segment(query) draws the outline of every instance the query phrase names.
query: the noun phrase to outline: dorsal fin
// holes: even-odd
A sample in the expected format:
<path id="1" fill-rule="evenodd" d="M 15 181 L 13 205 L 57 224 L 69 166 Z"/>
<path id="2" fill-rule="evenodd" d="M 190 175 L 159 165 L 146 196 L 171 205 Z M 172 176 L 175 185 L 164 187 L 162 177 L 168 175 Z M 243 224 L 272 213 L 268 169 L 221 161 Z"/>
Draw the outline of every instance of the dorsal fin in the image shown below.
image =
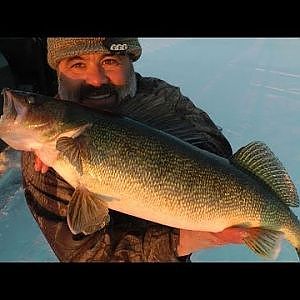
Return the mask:
<path id="1" fill-rule="evenodd" d="M 227 142 L 223 137 L 219 128 L 215 126 L 207 120 L 203 120 L 207 115 L 199 112 L 197 116 L 200 119 L 194 119 L 196 118 L 192 107 L 189 108 L 191 112 L 189 116 L 187 112 L 183 113 L 175 109 L 175 101 L 171 102 L 162 97 L 157 95 L 157 96 L 134 98 L 123 102 L 118 109 L 118 112 L 123 115 L 157 129 L 161 130 L 195 146 L 201 148 L 201 144 L 211 143 L 217 147 L 219 147 L 215 140 L 222 139 L 223 145 Z M 222 153 L 222 149 L 216 149 Z M 173 96 L 178 98 L 178 94 Z M 171 95 L 168 97 L 172 98 Z"/>
<path id="2" fill-rule="evenodd" d="M 286 170 L 282 164 L 279 160 L 270 149 L 267 145 L 262 142 L 254 141 L 238 150 L 231 158 L 231 162 L 236 165 L 249 172 L 259 178 L 273 190 L 283 202 L 289 206 L 295 207 L 299 205 L 299 200 L 296 188 Z"/>

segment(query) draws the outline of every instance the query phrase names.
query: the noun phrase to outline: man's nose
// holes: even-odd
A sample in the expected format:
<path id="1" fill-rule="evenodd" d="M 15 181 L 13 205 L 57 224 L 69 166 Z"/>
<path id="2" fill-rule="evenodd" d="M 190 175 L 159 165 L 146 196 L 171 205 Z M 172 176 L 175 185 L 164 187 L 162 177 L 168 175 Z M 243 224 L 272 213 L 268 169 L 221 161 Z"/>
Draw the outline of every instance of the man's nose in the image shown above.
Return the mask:
<path id="1" fill-rule="evenodd" d="M 104 84 L 106 84 L 108 83 L 108 79 L 106 75 L 105 71 L 102 66 L 97 65 L 93 65 L 92 67 L 91 65 L 87 71 L 86 78 L 86 80 L 85 80 L 87 84 L 97 87 L 99 87 Z"/>

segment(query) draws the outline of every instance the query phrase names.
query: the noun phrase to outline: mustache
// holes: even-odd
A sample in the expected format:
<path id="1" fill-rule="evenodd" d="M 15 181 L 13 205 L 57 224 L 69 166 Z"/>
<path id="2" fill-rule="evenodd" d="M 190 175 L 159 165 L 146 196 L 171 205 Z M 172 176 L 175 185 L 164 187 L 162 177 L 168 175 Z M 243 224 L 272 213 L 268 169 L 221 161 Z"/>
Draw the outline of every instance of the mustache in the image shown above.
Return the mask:
<path id="1" fill-rule="evenodd" d="M 101 99 L 109 97 L 113 95 L 117 95 L 117 90 L 113 85 L 109 84 L 104 84 L 100 87 L 96 87 L 89 85 L 82 84 L 80 87 L 79 94 L 79 101 L 84 99 L 101 100 Z"/>

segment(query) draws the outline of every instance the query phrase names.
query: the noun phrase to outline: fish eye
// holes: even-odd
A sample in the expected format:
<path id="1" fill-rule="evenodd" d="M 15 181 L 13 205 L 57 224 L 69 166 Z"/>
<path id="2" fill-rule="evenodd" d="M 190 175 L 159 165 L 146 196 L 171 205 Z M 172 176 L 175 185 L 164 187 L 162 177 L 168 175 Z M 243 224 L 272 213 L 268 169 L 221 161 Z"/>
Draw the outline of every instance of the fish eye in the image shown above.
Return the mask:
<path id="1" fill-rule="evenodd" d="M 35 102 L 35 100 L 33 96 L 29 96 L 27 99 L 27 102 L 30 104 L 34 104 Z"/>

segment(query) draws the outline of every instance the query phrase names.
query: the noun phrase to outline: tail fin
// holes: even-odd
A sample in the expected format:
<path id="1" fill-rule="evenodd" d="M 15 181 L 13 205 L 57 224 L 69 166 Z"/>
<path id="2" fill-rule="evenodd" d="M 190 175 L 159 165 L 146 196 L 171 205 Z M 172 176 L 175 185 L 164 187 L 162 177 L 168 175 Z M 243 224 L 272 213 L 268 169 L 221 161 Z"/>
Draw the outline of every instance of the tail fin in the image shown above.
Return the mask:
<path id="1" fill-rule="evenodd" d="M 245 244 L 253 251 L 257 254 L 267 258 L 273 259 L 277 258 L 281 248 L 281 242 L 284 236 L 283 232 L 268 229 L 260 227 L 253 227 L 249 232 L 249 236 L 244 239 Z"/>

